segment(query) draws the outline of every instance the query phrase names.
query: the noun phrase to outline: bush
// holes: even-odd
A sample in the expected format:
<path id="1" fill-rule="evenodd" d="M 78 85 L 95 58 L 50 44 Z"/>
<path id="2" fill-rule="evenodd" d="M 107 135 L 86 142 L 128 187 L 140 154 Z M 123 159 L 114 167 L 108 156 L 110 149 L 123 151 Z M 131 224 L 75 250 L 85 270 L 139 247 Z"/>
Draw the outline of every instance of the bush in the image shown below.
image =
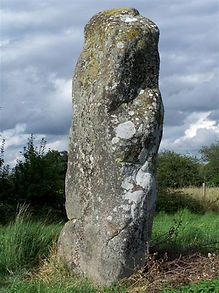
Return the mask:
<path id="1" fill-rule="evenodd" d="M 67 151 L 61 152 L 53 150 L 49 150 L 46 154 L 45 151 L 46 142 L 43 138 L 39 148 L 34 145 L 34 138 L 32 135 L 28 141 L 27 145 L 21 153 L 23 157 L 23 160 L 18 160 L 16 166 L 11 170 L 9 170 L 9 166 L 4 166 L 3 158 L 0 162 L 0 186 L 1 190 L 0 195 L 0 211 L 2 211 L 2 217 L 0 218 L 0 222 L 3 224 L 7 223 L 14 216 L 18 204 L 28 204 L 33 214 L 38 217 L 48 217 L 48 215 L 55 220 L 65 219 L 66 215 L 64 206 L 65 196 L 65 177 L 67 166 Z"/>
<path id="2" fill-rule="evenodd" d="M 172 151 L 165 151 L 160 153 L 158 157 L 157 172 L 156 177 L 157 183 L 160 188 L 178 188 L 188 186 L 197 186 L 199 185 L 204 181 L 200 175 L 200 165 L 197 159 L 189 156 L 179 154 Z"/>
<path id="3" fill-rule="evenodd" d="M 218 140 L 215 144 L 211 144 L 209 147 L 203 146 L 200 151 L 201 157 L 202 155 L 202 159 L 205 163 L 207 163 L 202 166 L 202 173 L 204 178 L 208 185 L 213 187 L 215 186 L 219 186 L 219 142 Z"/>

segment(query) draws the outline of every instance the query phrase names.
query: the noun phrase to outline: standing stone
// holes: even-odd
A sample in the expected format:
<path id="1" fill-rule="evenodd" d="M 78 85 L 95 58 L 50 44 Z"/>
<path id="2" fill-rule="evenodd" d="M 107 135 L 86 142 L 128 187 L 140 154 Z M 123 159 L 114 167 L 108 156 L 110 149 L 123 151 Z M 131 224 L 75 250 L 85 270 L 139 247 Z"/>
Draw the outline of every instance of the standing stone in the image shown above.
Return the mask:
<path id="1" fill-rule="evenodd" d="M 77 274 L 83 274 L 102 284 L 108 284 L 129 276 L 136 270 L 144 265 L 147 248 L 151 233 L 156 194 L 155 177 L 155 165 L 157 153 L 162 134 L 163 108 L 161 97 L 158 86 L 159 62 L 158 45 L 159 31 L 157 26 L 151 21 L 141 16 L 136 9 L 124 8 L 126 9 L 113 9 L 96 14 L 85 27 L 85 43 L 75 69 L 73 84 L 74 117 L 70 133 L 68 169 L 66 179 L 66 212 L 69 220 L 62 231 L 59 240 L 59 253 L 69 268 Z"/>

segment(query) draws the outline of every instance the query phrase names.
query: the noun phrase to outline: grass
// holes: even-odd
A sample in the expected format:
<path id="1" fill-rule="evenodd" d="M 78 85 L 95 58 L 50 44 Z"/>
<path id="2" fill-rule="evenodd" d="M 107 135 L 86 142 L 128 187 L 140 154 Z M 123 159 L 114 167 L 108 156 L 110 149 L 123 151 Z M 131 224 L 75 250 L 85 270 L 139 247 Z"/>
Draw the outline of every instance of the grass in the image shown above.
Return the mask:
<path id="1" fill-rule="evenodd" d="M 197 200 L 205 206 L 205 210 L 214 210 L 218 212 L 219 212 L 219 187 L 207 187 L 205 193 L 205 197 L 203 197 L 203 192 L 202 187 L 198 188 L 199 187 L 185 187 L 187 188 L 183 188 L 175 190 L 177 193 L 177 191 L 183 193 L 181 194 L 187 195 L 196 200 Z"/>
<path id="2" fill-rule="evenodd" d="M 205 213 L 204 215 L 195 214 L 185 209 L 179 211 L 174 214 L 167 214 L 163 212 L 158 213 L 154 220 L 153 228 L 152 243 L 153 250 L 162 251 L 176 254 L 177 253 L 190 253 L 193 251 L 201 251 L 207 253 L 214 252 L 219 250 L 219 220 L 216 214 L 212 212 Z"/>
<path id="3" fill-rule="evenodd" d="M 199 187 L 185 187 L 187 188 L 178 189 L 178 191 L 182 191 L 183 193 L 191 195 L 193 197 L 202 201 L 203 199 L 203 194 L 202 187 L 198 188 Z M 208 200 L 212 202 L 219 201 L 219 187 L 207 187 L 206 190 L 206 200 Z"/>
<path id="4" fill-rule="evenodd" d="M 219 188 L 206 188 L 206 196 L 204 199 L 202 196 L 202 192 L 201 188 L 193 187 L 188 188 L 176 189 L 158 189 L 158 196 L 156 206 L 156 211 L 164 211 L 168 213 L 174 213 L 181 209 L 188 208 L 191 212 L 196 213 L 203 214 L 207 211 L 212 211 L 219 214 Z"/>
<path id="5" fill-rule="evenodd" d="M 218 292 L 219 284 L 219 279 L 217 279 L 215 280 L 202 281 L 197 284 L 193 284 L 188 286 L 183 286 L 182 288 L 178 289 L 169 289 L 163 290 L 163 293 L 212 293 L 210 292 L 214 293 Z"/>
<path id="6" fill-rule="evenodd" d="M 48 255 L 50 248 L 52 244 L 57 238 L 61 230 L 62 224 L 56 224 L 46 225 L 39 221 L 34 221 L 30 220 L 26 210 L 23 207 L 18 214 L 14 223 L 12 223 L 5 227 L 0 227 L 0 275 L 14 274 L 19 271 L 26 269 L 29 269 L 38 264 L 39 260 L 44 256 Z"/>
<path id="7" fill-rule="evenodd" d="M 7 286 L 2 287 L 0 290 L 1 293 L 49 293 L 89 293 L 93 293 L 97 292 L 94 286 L 90 283 L 81 281 L 80 283 L 74 280 L 75 279 L 67 281 L 69 282 L 63 281 L 58 281 L 52 280 L 51 282 L 47 283 L 41 280 L 24 280 L 19 277 L 16 277 L 13 281 L 13 282 L 9 287 Z"/>
<path id="8" fill-rule="evenodd" d="M 149 282 L 153 283 L 150 278 L 158 275 L 157 267 L 163 270 L 164 264 L 160 260 L 152 262 L 151 268 L 149 269 L 150 275 L 146 271 L 137 275 L 138 289 L 136 286 L 136 280 L 132 281 L 130 286 L 129 281 L 105 288 L 97 287 L 93 283 L 86 279 L 79 279 L 71 275 L 63 263 L 58 260 L 56 252 L 56 241 L 62 227 L 61 223 L 47 225 L 42 222 L 32 221 L 28 216 L 25 207 L 18 215 L 14 223 L 7 226 L 0 227 L 0 292 L 3 293 L 67 293 L 94 293 L 92 292 L 107 293 L 146 292 L 148 291 L 142 291 L 142 284 Z M 174 214 L 168 214 L 161 212 L 157 214 L 154 221 L 152 245 L 153 251 L 171 254 L 188 253 L 198 251 L 204 252 L 205 254 L 214 253 L 218 250 L 217 236 L 218 226 L 217 215 L 209 212 L 203 215 L 199 214 L 194 214 L 187 210 L 181 210 Z M 202 267 L 206 263 L 206 270 L 210 271 L 212 259 L 205 257 L 198 262 Z M 163 292 L 190 292 L 188 291 L 167 291 L 170 289 L 163 289 Z M 169 263 L 165 268 L 161 279 L 165 280 L 165 273 Z M 211 287 L 217 282 L 213 281 Z M 180 266 L 180 260 L 176 265 Z"/>

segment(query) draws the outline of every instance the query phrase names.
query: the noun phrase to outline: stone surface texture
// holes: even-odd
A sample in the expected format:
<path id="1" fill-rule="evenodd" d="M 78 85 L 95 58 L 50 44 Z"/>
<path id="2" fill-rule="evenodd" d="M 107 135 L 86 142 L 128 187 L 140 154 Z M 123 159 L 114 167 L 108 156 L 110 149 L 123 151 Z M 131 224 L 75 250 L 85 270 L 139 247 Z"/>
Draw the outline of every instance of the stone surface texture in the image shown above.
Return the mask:
<path id="1" fill-rule="evenodd" d="M 148 244 L 150 237 L 156 196 L 155 173 L 156 157 L 162 134 L 163 112 L 163 106 L 158 86 L 159 64 L 158 44 L 159 32 L 158 27 L 151 21 L 141 16 L 136 9 L 125 8 L 104 11 L 95 15 L 85 27 L 85 41 L 83 49 L 76 66 L 73 81 L 73 93 L 74 115 L 70 133 L 68 168 L 66 178 L 66 212 L 69 220 L 64 227 L 59 238 L 59 253 L 69 268 L 77 274 L 84 274 L 100 284 L 108 284 L 129 276 L 136 270 L 144 265 Z"/>

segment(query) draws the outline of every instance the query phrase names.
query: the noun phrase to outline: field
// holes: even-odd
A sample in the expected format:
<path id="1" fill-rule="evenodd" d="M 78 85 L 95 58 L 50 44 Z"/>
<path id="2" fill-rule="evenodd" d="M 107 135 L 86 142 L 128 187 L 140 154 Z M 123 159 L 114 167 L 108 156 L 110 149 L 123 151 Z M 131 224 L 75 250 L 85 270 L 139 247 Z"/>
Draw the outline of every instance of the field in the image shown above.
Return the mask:
<path id="1" fill-rule="evenodd" d="M 219 188 L 217 187 L 206 188 L 205 197 L 204 199 L 203 196 L 203 191 L 201 186 L 200 188 L 194 187 L 189 187 L 180 189 L 176 190 L 179 191 L 185 194 L 187 194 L 193 197 L 194 198 L 198 199 L 202 201 L 202 200 L 206 200 L 211 202 L 215 202 L 215 204 L 219 204 Z"/>
<path id="2" fill-rule="evenodd" d="M 77 279 L 68 272 L 62 262 L 57 258 L 56 249 L 56 240 L 64 223 L 56 223 L 48 225 L 40 221 L 32 221 L 24 208 L 18 215 L 14 223 L 9 225 L 0 227 L 0 293 L 9 293 L 68 293 L 72 292 L 83 293 L 97 292 L 101 293 L 112 292 L 116 293 L 157 292 L 217 292 L 216 289 L 219 285 L 219 276 L 217 270 L 219 266 L 219 259 L 217 255 L 219 245 L 218 232 L 219 228 L 218 215 L 213 212 L 207 212 L 203 214 L 196 214 L 186 209 L 170 214 L 163 212 L 159 212 L 156 216 L 154 222 L 150 254 L 147 259 L 145 267 L 129 278 L 124 280 L 116 285 L 105 288 L 97 287 L 88 280 L 84 279 Z"/>

